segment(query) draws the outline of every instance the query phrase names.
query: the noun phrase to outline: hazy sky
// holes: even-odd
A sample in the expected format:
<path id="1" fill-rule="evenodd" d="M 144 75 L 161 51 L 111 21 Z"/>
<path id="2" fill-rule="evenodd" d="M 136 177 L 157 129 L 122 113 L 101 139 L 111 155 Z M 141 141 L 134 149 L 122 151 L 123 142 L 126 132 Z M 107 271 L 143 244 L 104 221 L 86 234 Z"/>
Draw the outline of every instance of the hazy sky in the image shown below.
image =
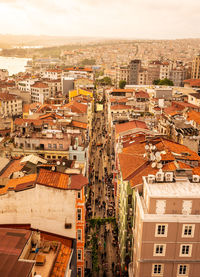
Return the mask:
<path id="1" fill-rule="evenodd" d="M 138 38 L 177 38 L 200 37 L 200 0 L 0 0 L 0 33 L 19 34 L 31 34 L 38 35 L 42 34 L 51 35 L 78 36 L 111 37 Z"/>

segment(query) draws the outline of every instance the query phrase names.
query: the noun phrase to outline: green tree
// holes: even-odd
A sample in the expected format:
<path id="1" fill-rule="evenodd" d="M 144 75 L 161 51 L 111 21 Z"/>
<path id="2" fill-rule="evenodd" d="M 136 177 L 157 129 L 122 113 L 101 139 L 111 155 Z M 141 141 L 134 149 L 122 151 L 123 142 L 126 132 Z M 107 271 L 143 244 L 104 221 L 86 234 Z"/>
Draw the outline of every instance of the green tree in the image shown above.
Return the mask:
<path id="1" fill-rule="evenodd" d="M 96 63 L 95 59 L 83 59 L 80 63 L 80 65 L 84 66 L 87 65 L 95 65 Z"/>
<path id="2" fill-rule="evenodd" d="M 170 79 L 164 78 L 166 79 L 160 80 L 161 79 L 155 80 L 154 79 L 153 84 L 156 85 L 161 85 L 170 86 L 174 86 L 173 80 L 172 82 Z"/>
<path id="3" fill-rule="evenodd" d="M 119 87 L 120 89 L 124 89 L 124 88 L 126 85 L 126 81 L 124 80 L 120 80 L 119 83 Z"/>
<path id="4" fill-rule="evenodd" d="M 96 80 L 96 84 L 95 85 L 107 86 L 111 86 L 112 85 L 112 81 L 111 78 L 106 76 L 106 77 Z"/>

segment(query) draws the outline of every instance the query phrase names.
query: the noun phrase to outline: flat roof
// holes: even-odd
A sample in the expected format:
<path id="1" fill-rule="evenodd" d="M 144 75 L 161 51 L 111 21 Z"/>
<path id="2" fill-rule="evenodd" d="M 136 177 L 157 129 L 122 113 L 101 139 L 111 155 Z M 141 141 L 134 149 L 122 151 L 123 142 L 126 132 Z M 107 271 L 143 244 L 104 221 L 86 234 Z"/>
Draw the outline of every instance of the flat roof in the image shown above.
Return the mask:
<path id="1" fill-rule="evenodd" d="M 181 181 L 171 182 L 167 182 L 148 184 L 150 183 L 146 182 L 150 195 L 150 197 L 172 198 L 176 197 L 177 198 L 184 198 L 182 197 L 189 198 L 199 198 L 200 184 L 200 183 L 196 183 L 190 182 L 188 178 L 186 176 L 185 179 Z"/>

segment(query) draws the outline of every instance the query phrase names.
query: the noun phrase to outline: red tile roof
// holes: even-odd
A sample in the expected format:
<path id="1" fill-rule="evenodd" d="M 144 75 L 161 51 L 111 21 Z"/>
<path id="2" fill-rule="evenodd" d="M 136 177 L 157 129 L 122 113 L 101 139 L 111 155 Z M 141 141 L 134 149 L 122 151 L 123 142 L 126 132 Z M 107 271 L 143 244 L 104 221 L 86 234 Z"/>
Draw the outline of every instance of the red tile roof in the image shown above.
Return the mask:
<path id="1" fill-rule="evenodd" d="M 134 109 L 132 106 L 128 105 L 112 105 L 111 108 L 111 110 L 125 110 Z"/>
<path id="2" fill-rule="evenodd" d="M 74 101 L 71 101 L 71 102 L 63 106 L 65 107 L 69 107 L 67 108 L 71 109 L 72 112 L 79 113 L 87 113 L 87 106 L 86 104 L 82 104 L 78 102 Z"/>
<path id="3" fill-rule="evenodd" d="M 16 95 L 14 95 L 7 93 L 0 93 L 0 100 L 4 101 L 8 101 L 15 100 L 16 99 Z"/>
<path id="4" fill-rule="evenodd" d="M 76 127 L 83 129 L 87 129 L 87 123 L 84 123 L 72 120 L 74 121 L 71 122 L 71 126 Z"/>
<path id="5" fill-rule="evenodd" d="M 134 129 L 139 128 L 144 129 L 148 129 L 148 128 L 145 122 L 137 120 L 133 120 L 135 121 L 131 121 L 126 123 L 116 124 L 115 128 L 116 134 L 118 134 Z"/>
<path id="6" fill-rule="evenodd" d="M 114 89 L 110 92 L 112 93 L 113 92 L 133 92 L 136 90 L 132 89 Z"/>
<path id="7" fill-rule="evenodd" d="M 185 84 L 188 84 L 193 87 L 199 87 L 200 85 L 200 79 L 187 79 L 183 81 Z"/>
<path id="8" fill-rule="evenodd" d="M 36 88 L 48 88 L 48 85 L 44 83 L 40 82 L 36 82 L 32 85 L 31 86 L 31 87 Z"/>
<path id="9" fill-rule="evenodd" d="M 149 94 L 147 92 L 143 91 L 138 91 L 136 92 L 135 93 L 135 97 L 138 98 L 144 98 L 149 99 Z"/>
<path id="10" fill-rule="evenodd" d="M 110 98 L 110 102 L 119 103 L 125 103 L 129 100 L 126 98 L 120 98 L 122 99 L 116 98 Z"/>
<path id="11" fill-rule="evenodd" d="M 187 118 L 188 121 L 192 120 L 198 124 L 200 125 L 200 112 L 192 111 L 190 111 L 189 113 L 188 111 Z"/>
<path id="12" fill-rule="evenodd" d="M 38 184 L 52 187 L 60 189 L 71 189 L 71 190 L 75 189 L 80 189 L 85 185 L 87 184 L 88 180 L 84 176 L 80 175 L 71 175 L 71 178 L 68 174 L 57 172 L 55 172 L 44 169 L 41 168 L 38 175 L 36 182 Z"/>

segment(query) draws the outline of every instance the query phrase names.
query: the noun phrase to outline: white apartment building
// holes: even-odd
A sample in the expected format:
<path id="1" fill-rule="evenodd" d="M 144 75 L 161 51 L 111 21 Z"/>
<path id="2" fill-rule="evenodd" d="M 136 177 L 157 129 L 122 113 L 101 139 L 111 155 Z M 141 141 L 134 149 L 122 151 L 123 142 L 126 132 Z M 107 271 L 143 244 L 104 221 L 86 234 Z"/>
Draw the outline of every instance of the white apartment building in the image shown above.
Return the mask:
<path id="1" fill-rule="evenodd" d="M 40 77 L 45 78 L 52 80 L 62 79 L 61 78 L 62 70 L 56 69 L 49 69 L 47 70 L 43 72 L 42 71 L 42 76 Z"/>
<path id="2" fill-rule="evenodd" d="M 38 79 L 24 79 L 26 80 L 19 81 L 18 84 L 18 89 L 22 91 L 31 91 L 31 87 L 34 83 L 38 81 Z"/>
<path id="3" fill-rule="evenodd" d="M 35 103 L 39 102 L 43 104 L 44 104 L 45 100 L 49 98 L 50 94 L 49 92 L 49 88 L 47 84 L 40 82 L 36 82 L 35 84 L 31 85 L 31 102 L 37 102 Z"/>

